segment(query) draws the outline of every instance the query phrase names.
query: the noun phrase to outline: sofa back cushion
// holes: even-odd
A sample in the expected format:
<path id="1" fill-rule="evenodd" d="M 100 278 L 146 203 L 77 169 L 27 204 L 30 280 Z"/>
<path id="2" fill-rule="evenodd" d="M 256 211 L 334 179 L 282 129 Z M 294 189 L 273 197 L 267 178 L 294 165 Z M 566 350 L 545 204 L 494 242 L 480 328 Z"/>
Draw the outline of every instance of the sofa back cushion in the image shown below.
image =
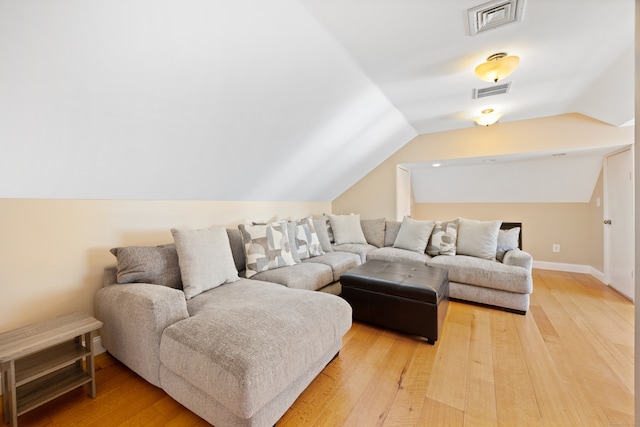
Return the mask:
<path id="1" fill-rule="evenodd" d="M 246 260 L 244 252 L 242 237 L 239 229 L 235 228 L 236 229 L 228 229 L 226 230 L 232 254 L 237 271 L 240 272 L 244 271 L 246 267 Z"/>
<path id="2" fill-rule="evenodd" d="M 385 230 L 384 247 L 392 247 L 394 243 L 400 229 L 402 222 L 396 221 L 385 221 Z"/>
<path id="3" fill-rule="evenodd" d="M 185 297 L 189 299 L 205 291 L 216 287 L 222 284 L 239 280 L 238 272 L 235 265 L 226 230 L 222 225 L 208 229 L 171 229 L 177 250 Z"/>
<path id="4" fill-rule="evenodd" d="M 379 248 L 385 246 L 385 221 L 384 217 L 379 219 L 373 219 L 361 220 L 361 227 L 366 240 L 368 244 L 375 246 Z"/>

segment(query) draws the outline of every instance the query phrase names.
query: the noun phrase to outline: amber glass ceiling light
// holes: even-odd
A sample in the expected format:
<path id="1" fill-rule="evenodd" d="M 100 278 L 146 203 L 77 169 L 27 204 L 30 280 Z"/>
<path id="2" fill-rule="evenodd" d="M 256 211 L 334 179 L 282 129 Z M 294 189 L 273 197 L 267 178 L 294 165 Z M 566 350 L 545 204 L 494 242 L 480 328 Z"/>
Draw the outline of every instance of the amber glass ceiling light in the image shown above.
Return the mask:
<path id="1" fill-rule="evenodd" d="M 505 53 L 497 53 L 488 57 L 486 62 L 479 65 L 475 68 L 475 73 L 477 77 L 485 81 L 492 82 L 496 82 L 508 76 L 516 69 L 519 64 L 519 56 L 509 56 Z"/>
<path id="2" fill-rule="evenodd" d="M 489 126 L 495 124 L 502 116 L 502 114 L 496 112 L 492 109 L 486 109 L 481 111 L 482 115 L 474 119 L 477 124 L 483 126 Z"/>

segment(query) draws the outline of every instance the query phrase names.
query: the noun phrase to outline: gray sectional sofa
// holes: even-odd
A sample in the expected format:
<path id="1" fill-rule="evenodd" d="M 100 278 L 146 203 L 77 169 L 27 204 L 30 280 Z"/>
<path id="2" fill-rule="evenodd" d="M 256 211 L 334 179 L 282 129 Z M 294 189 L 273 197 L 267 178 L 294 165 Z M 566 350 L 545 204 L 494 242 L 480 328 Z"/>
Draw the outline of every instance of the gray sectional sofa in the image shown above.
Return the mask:
<path id="1" fill-rule="evenodd" d="M 341 292 L 340 275 L 370 258 L 441 265 L 448 270 L 452 297 L 526 313 L 531 290 L 531 256 L 514 246 L 512 233 L 501 254 L 495 222 L 491 224 L 492 241 L 488 245 L 495 254 L 485 259 L 473 255 L 454 254 L 456 247 L 471 253 L 487 242 L 467 241 L 470 233 L 481 234 L 488 222 L 476 223 L 461 219 L 447 223 L 414 221 L 360 220 L 358 215 L 350 215 L 241 226 L 237 229 L 173 230 L 174 243 L 153 247 L 124 247 L 112 249 L 118 265 L 105 269 L 104 286 L 96 293 L 96 315 L 104 324 L 101 334 L 103 346 L 115 357 L 152 384 L 162 388 L 180 403 L 216 426 L 271 426 L 278 420 L 307 386 L 341 349 L 342 338 L 351 326 L 351 306 L 338 296 Z M 462 247 L 451 237 L 456 227 Z"/>

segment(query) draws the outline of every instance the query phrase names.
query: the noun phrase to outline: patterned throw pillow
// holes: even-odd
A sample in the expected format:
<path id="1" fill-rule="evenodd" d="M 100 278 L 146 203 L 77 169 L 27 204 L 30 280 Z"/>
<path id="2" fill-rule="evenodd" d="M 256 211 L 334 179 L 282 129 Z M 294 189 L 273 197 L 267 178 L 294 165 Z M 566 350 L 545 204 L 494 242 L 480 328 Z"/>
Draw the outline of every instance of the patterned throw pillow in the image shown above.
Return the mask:
<path id="1" fill-rule="evenodd" d="M 314 227 L 320 242 L 322 250 L 326 253 L 333 252 L 333 250 L 328 232 L 329 225 L 327 216 L 323 216 L 313 220 Z"/>
<path id="2" fill-rule="evenodd" d="M 294 259 L 288 233 L 287 221 L 280 221 L 264 225 L 246 225 L 240 224 L 238 227 L 242 235 L 243 244 L 246 258 L 246 277 L 249 278 L 258 273 L 264 271 L 292 265 L 296 263 Z"/>
<path id="3" fill-rule="evenodd" d="M 444 255 L 456 255 L 457 225 L 457 220 L 443 222 L 437 221 L 431 235 L 431 238 L 426 250 L 427 254 L 431 256 Z"/>
<path id="4" fill-rule="evenodd" d="M 295 232 L 294 239 L 298 256 L 301 260 L 325 254 L 322 248 L 320 241 L 315 229 L 312 216 L 308 216 L 308 217 L 300 219 L 295 223 Z"/>

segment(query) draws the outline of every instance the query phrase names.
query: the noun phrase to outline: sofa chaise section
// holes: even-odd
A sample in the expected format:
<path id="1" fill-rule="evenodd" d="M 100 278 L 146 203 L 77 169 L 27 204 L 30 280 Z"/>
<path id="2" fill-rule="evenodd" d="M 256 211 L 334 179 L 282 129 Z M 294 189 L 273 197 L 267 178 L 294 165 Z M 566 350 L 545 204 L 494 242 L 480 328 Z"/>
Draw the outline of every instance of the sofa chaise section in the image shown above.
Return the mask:
<path id="1" fill-rule="evenodd" d="M 280 285 L 242 278 L 239 282 L 223 285 L 188 302 L 191 317 L 167 327 L 163 333 L 160 350 L 161 367 L 160 376 L 163 389 L 181 403 L 198 413 L 207 409 L 194 406 L 192 399 L 204 394 L 225 408 L 222 414 L 218 413 L 211 421 L 217 425 L 248 425 L 261 424 L 258 420 L 273 420 L 273 413 L 277 412 L 281 416 L 304 388 L 340 350 L 342 337 L 350 327 L 351 308 L 339 298 L 325 293 L 286 289 Z"/>
<path id="2" fill-rule="evenodd" d="M 176 245 L 118 248 L 112 250 L 117 259 L 117 268 L 106 268 L 104 276 L 105 284 L 95 296 L 96 316 L 103 321 L 102 343 L 111 354 L 149 382 L 163 389 L 186 407 L 216 426 L 272 426 L 319 373 L 339 352 L 344 334 L 351 328 L 352 310 L 348 303 L 335 295 L 303 289 L 294 289 L 280 284 L 239 277 L 228 234 L 223 227 L 200 230 L 172 230 Z M 309 271 L 322 271 L 322 281 L 334 283 L 334 272 L 329 265 L 299 263 Z"/>

